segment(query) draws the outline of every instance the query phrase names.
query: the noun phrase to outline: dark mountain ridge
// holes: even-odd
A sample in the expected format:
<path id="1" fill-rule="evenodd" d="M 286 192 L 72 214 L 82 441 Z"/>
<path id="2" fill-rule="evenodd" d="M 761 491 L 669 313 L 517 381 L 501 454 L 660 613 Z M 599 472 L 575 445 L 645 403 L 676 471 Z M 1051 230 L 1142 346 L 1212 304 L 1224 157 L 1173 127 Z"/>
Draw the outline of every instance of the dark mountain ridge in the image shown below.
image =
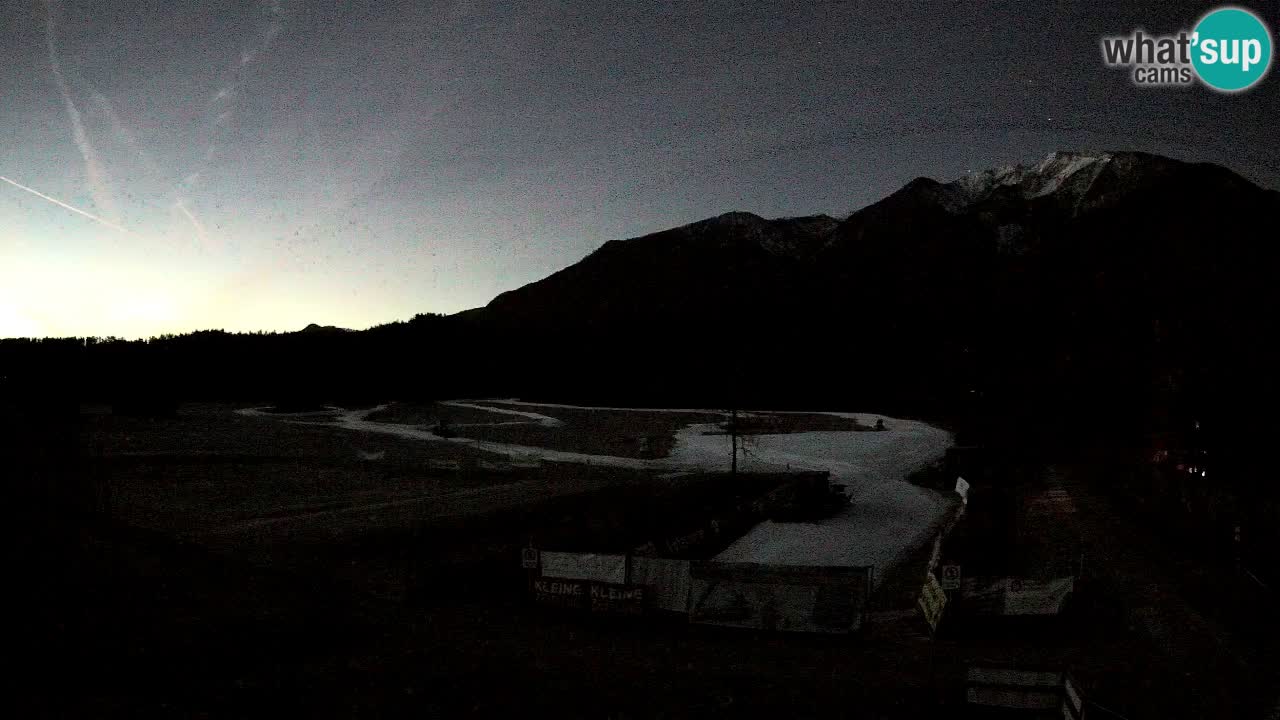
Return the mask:
<path id="1" fill-rule="evenodd" d="M 1083 423 L 1091 408 L 1108 407 L 1109 421 L 1137 427 L 1170 420 L 1147 417 L 1150 408 L 1178 405 L 1177 415 L 1210 402 L 1231 402 L 1239 393 L 1272 387 L 1264 366 L 1274 355 L 1276 293 L 1270 279 L 1278 254 L 1267 238 L 1280 209 L 1280 194 L 1256 186 L 1223 168 L 1132 152 L 1054 153 L 1037 164 L 993 169 L 947 183 L 921 178 L 841 221 L 822 216 L 768 220 L 746 213 L 732 213 L 632 240 L 611 241 L 575 265 L 496 299 L 465 317 L 484 331 L 510 337 L 538 338 L 539 358 L 526 367 L 552 394 L 609 397 L 616 401 L 692 394 L 770 404 L 878 407 L 921 413 L 948 412 L 977 395 L 992 413 L 1012 418 L 1058 413 Z"/>

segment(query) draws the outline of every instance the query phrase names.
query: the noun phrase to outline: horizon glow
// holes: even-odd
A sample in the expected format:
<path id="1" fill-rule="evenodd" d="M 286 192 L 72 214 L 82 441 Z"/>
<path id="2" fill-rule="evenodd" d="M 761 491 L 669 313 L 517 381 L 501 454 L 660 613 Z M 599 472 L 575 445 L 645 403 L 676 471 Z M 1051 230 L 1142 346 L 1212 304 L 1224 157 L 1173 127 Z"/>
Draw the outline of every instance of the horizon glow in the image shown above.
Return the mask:
<path id="1" fill-rule="evenodd" d="M 401 6 L 367 2 L 329 8 L 289 0 L 141 3 L 118 0 L 52 0 L 0 6 L 0 21 L 12 37 L 0 57 L 0 177 L 0 336 L 146 337 L 204 329 L 289 331 L 314 323 L 361 329 L 426 313 L 463 311 L 568 266 L 611 239 L 639 236 L 739 209 L 767 217 L 849 214 L 922 175 L 950 181 L 973 169 L 1037 160 L 1053 150 L 1130 149 L 1222 164 L 1267 187 L 1280 186 L 1280 148 L 1273 125 L 1279 83 L 1268 79 L 1244 97 L 1140 92 L 1096 62 L 1096 38 L 1110 28 L 1151 24 L 1173 12 L 1156 3 L 1078 12 L 1065 8 L 904 7 L 896 3 L 761 3 L 748 9 L 727 0 L 610 9 L 584 0 L 536 0 L 514 9 L 459 0 Z M 927 41 L 929 54 L 898 53 Z M 1000 39 L 973 28 L 1003 27 Z"/>

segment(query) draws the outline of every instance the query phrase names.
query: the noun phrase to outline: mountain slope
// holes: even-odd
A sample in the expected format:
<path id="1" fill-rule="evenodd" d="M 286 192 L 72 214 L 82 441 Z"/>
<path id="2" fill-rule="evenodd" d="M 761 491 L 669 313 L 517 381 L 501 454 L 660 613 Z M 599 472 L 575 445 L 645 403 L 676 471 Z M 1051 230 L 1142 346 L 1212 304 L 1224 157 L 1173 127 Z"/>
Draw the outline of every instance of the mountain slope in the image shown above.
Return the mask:
<path id="1" fill-rule="evenodd" d="M 771 220 L 738 211 L 633 240 L 609 242 L 578 263 L 537 282 L 498 296 L 484 309 L 485 318 L 509 327 L 534 327 L 553 332 L 612 331 L 658 332 L 693 315 L 714 316 L 750 299 L 741 297 L 741 289 L 767 289 L 770 296 L 785 297 L 803 274 L 803 269 L 836 229 L 837 221 L 825 216 Z"/>

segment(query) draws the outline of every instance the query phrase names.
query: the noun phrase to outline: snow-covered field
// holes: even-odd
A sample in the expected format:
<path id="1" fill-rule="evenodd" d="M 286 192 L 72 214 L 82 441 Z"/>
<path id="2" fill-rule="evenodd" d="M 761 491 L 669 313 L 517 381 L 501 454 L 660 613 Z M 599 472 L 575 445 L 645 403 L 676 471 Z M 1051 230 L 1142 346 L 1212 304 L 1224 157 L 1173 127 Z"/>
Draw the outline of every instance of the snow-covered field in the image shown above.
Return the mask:
<path id="1" fill-rule="evenodd" d="M 891 567 L 929 539 L 929 529 L 944 516 L 950 499 L 938 492 L 912 485 L 904 479 L 912 472 L 941 457 L 953 442 L 949 433 L 920 422 L 885 417 L 887 432 L 810 432 L 758 436 L 745 461 L 745 469 L 784 467 L 829 470 L 834 482 L 846 484 L 852 501 L 845 510 L 816 524 L 762 522 L 715 558 L 722 561 L 793 565 L 846 566 L 875 565 L 877 581 Z M 711 457 L 724 437 L 706 436 L 695 426 L 680 432 L 676 455 Z M 875 423 L 876 416 L 846 415 L 866 424 Z"/>
<path id="2" fill-rule="evenodd" d="M 921 422 L 883 417 L 887 431 L 815 431 L 753 436 L 738 466 L 744 470 L 810 469 L 831 471 L 833 482 L 846 484 L 852 503 L 842 512 L 818 523 L 761 523 L 715 558 L 725 561 L 796 565 L 853 566 L 875 565 L 877 579 L 927 540 L 930 528 L 942 519 L 950 500 L 943 494 L 913 485 L 904 480 L 910 473 L 941 457 L 953 442 L 949 433 Z M 333 409 L 330 418 L 337 426 L 356 431 L 389 434 L 428 441 L 465 444 L 484 451 L 522 460 L 543 460 L 664 471 L 725 471 L 730 461 L 729 439 L 713 424 L 692 424 L 677 431 L 675 447 L 666 459 L 645 459 L 586 454 L 456 437 L 444 438 L 417 426 L 369 421 L 365 417 L 379 408 L 348 411 Z M 580 406 L 537 404 L 504 400 L 485 402 L 521 408 L 498 408 L 459 401 L 444 404 L 491 412 L 503 418 L 493 425 L 523 422 L 558 428 L 562 421 L 532 408 L 590 410 Z M 248 409 L 241 414 L 272 417 L 291 422 L 314 422 L 314 413 L 306 419 Z M 881 415 L 823 413 L 856 420 L 861 424 L 872 426 Z M 687 412 L 723 414 L 720 410 L 681 410 Z"/>
<path id="3" fill-rule="evenodd" d="M 753 436 L 738 464 L 742 470 L 809 469 L 830 471 L 833 482 L 846 484 L 852 503 L 842 512 L 818 523 L 786 523 L 762 522 L 715 558 L 723 561 L 794 565 L 845 566 L 875 565 L 877 581 L 913 550 L 929 540 L 931 528 L 942 519 L 951 501 L 943 494 L 908 483 L 906 476 L 940 458 L 953 443 L 951 434 L 922 422 L 863 414 L 823 413 L 856 420 L 860 425 L 873 426 L 877 419 L 885 419 L 887 431 L 819 431 Z M 697 424 L 680 429 L 674 449 L 668 458 L 654 463 L 711 470 L 725 470 L 730 454 L 726 435 L 705 433 L 719 429 L 715 425 Z"/>

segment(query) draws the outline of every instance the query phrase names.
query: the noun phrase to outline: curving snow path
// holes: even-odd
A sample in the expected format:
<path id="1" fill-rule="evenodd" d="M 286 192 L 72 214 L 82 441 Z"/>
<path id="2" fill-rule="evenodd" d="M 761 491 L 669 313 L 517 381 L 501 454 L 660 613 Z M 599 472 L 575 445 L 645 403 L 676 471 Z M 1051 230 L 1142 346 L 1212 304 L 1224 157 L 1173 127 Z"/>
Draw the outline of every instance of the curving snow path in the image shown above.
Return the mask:
<path id="1" fill-rule="evenodd" d="M 291 414 L 268 412 L 266 407 L 238 409 L 237 414 L 253 417 L 264 417 L 297 424 L 321 425 L 427 441 L 465 445 L 487 452 L 522 460 L 533 459 L 639 469 L 672 469 L 671 465 L 661 460 L 649 460 L 568 452 L 539 447 L 487 441 L 461 437 L 442 437 L 418 426 L 367 420 L 367 416 L 389 406 L 384 404 L 372 408 L 353 410 L 330 407 L 326 415 L 332 420 L 320 421 L 300 418 L 313 418 L 320 414 L 315 412 Z M 517 422 L 471 423 L 465 426 L 505 426 L 515 424 L 536 424 L 551 427 L 560 426 L 563 421 L 535 413 L 488 407 L 461 402 L 449 401 L 440 404 L 487 411 L 502 415 L 516 415 L 529 419 Z M 692 470 L 697 466 L 678 468 Z"/>
<path id="2" fill-rule="evenodd" d="M 852 501 L 841 513 L 816 523 L 761 523 L 716 557 L 720 561 L 792 565 L 875 566 L 877 581 L 911 552 L 925 543 L 955 500 L 947 495 L 913 485 L 904 480 L 910 473 L 940 458 L 953 443 L 950 433 L 921 422 L 868 414 L 782 412 L 753 414 L 828 414 L 872 425 L 878 417 L 886 420 L 887 431 L 818 431 L 752 436 L 738 466 L 744 470 L 812 469 L 830 471 L 833 482 L 845 484 Z M 730 454 L 728 439 L 714 423 L 692 424 L 677 431 L 675 446 L 667 459 L 641 459 L 579 453 L 456 437 L 444 438 L 419 427 L 366 420 L 368 415 L 384 406 L 351 412 L 332 407 L 333 424 L 343 428 L 436 442 L 464 444 L 483 451 L 514 458 L 579 463 L 645 470 L 686 471 L 722 471 L 728 469 Z M 448 405 L 526 418 L 522 421 L 552 427 L 563 425 L 561 420 L 534 412 L 455 401 Z M 237 411 L 244 415 L 272 417 L 288 422 L 316 424 L 299 418 L 316 414 L 282 415 L 251 408 Z M 514 406 L 589 410 L 597 408 L 500 400 L 487 402 Z M 692 412 L 724 415 L 723 410 L 631 410 L 638 412 Z"/>
<path id="3" fill-rule="evenodd" d="M 489 407 L 462 401 L 446 401 L 439 404 L 453 407 L 477 410 L 493 413 L 521 417 L 531 420 L 536 424 L 546 427 L 559 427 L 563 425 L 562 421 L 556 418 L 532 412 L 514 410 L 506 408 Z M 471 423 L 465 426 L 508 425 L 523 423 L 518 422 L 486 423 Z"/>

